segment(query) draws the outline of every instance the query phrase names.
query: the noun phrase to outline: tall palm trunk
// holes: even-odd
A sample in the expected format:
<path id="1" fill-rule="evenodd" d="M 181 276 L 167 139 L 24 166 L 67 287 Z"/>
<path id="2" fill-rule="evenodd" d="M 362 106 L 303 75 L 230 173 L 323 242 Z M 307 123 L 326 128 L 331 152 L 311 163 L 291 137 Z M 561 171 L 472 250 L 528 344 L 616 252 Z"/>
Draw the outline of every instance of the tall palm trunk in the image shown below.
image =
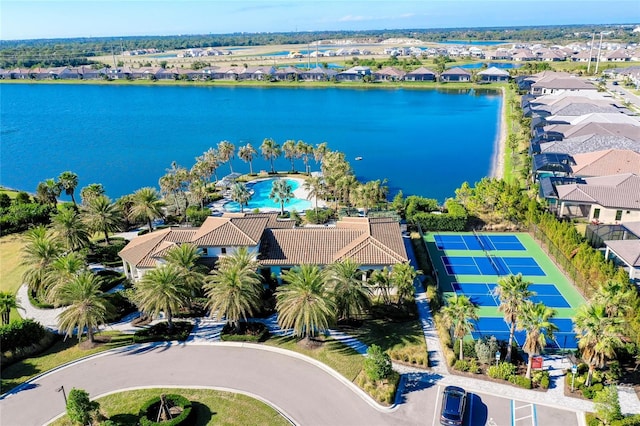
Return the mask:
<path id="1" fill-rule="evenodd" d="M 87 335 L 90 343 L 94 343 L 94 334 L 93 330 L 91 326 L 87 326 Z"/>
<path id="2" fill-rule="evenodd" d="M 171 310 L 170 309 L 166 311 L 167 317 L 168 331 L 171 332 L 173 331 L 174 325 L 172 319 L 173 318 Z"/>
<path id="3" fill-rule="evenodd" d="M 528 357 L 527 368 L 526 376 L 529 380 L 531 377 L 532 363 L 532 359 L 534 355 L 535 354 L 528 354 Z"/>
<path id="4" fill-rule="evenodd" d="M 463 347 L 463 338 L 459 338 L 459 360 L 463 360 L 464 356 Z"/>
<path id="5" fill-rule="evenodd" d="M 595 369 L 595 365 L 590 363 L 587 378 L 586 383 L 585 381 L 585 386 L 590 387 L 591 385 L 593 373 Z"/>
<path id="6" fill-rule="evenodd" d="M 105 243 L 106 241 L 107 245 L 110 245 L 110 242 L 107 229 L 106 228 L 103 230 L 105 238 Z"/>
<path id="7" fill-rule="evenodd" d="M 152 222 L 151 218 L 148 218 L 148 222 L 149 232 L 152 232 L 153 231 Z"/>
<path id="8" fill-rule="evenodd" d="M 249 161 L 250 169 L 250 174 L 253 175 L 252 162 L 253 161 Z"/>
<path id="9" fill-rule="evenodd" d="M 512 347 L 515 331 L 516 326 L 516 322 L 512 320 L 510 328 L 510 333 L 508 343 L 507 352 L 505 360 L 507 362 L 511 362 L 512 352 Z"/>

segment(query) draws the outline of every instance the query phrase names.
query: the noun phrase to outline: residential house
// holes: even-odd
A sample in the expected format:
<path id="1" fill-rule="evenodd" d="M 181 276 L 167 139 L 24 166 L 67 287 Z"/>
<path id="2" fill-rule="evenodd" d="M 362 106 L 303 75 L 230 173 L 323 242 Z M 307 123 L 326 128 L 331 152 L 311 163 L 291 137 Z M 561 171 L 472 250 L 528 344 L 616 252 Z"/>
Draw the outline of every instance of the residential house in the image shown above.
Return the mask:
<path id="1" fill-rule="evenodd" d="M 613 260 L 615 264 L 620 265 L 628 272 L 630 280 L 640 284 L 640 221 L 638 222 L 630 222 L 614 225 L 589 225 L 587 231 L 598 235 L 599 239 L 603 243 L 594 246 L 598 247 L 605 246 L 605 259 L 609 259 Z"/>
<path id="2" fill-rule="evenodd" d="M 580 177 L 591 177 L 613 175 L 619 174 L 632 173 L 640 176 L 640 152 L 630 150 L 612 149 L 607 150 L 583 153 L 574 155 L 573 158 L 574 164 L 571 165 L 571 172 L 573 176 Z"/>
<path id="3" fill-rule="evenodd" d="M 140 68 L 135 68 L 131 69 L 131 78 L 136 79 L 146 79 L 153 80 L 157 79 L 162 74 L 167 71 L 160 67 L 142 67 Z"/>
<path id="4" fill-rule="evenodd" d="M 11 79 L 11 74 L 9 70 L 1 69 L 0 67 L 0 79 Z"/>
<path id="5" fill-rule="evenodd" d="M 590 90 L 597 91 L 597 87 L 585 80 L 577 77 L 570 77 L 566 78 L 553 76 L 543 78 L 539 79 L 531 85 L 531 94 L 536 95 L 542 95 L 555 93 L 561 91 L 567 91 Z"/>
<path id="6" fill-rule="evenodd" d="M 274 74 L 274 78 L 279 81 L 293 81 L 297 80 L 301 72 L 298 68 L 290 66 L 285 67 L 277 69 Z"/>
<path id="7" fill-rule="evenodd" d="M 333 227 L 294 228 L 294 222 L 289 220 L 283 221 L 277 219 L 277 213 L 241 214 L 227 214 L 220 217 L 208 217 L 200 228 L 173 227 L 159 230 L 134 238 L 119 254 L 123 261 L 126 276 L 135 281 L 143 277 L 146 272 L 165 263 L 164 258 L 168 249 L 177 245 L 188 243 L 196 245 L 200 250 L 203 263 L 212 266 L 218 258 L 231 254 L 240 247 L 245 247 L 256 254 L 256 258 L 262 267 L 267 269 L 267 273 L 279 274 L 285 270 L 304 263 L 325 266 L 349 258 L 362 265 L 363 270 L 379 269 L 396 263 L 407 262 L 408 258 L 398 223 L 390 218 L 342 218 Z"/>
<path id="8" fill-rule="evenodd" d="M 576 163 L 571 155 L 560 153 L 539 153 L 532 156 L 533 161 L 532 170 L 534 176 L 534 180 L 538 181 L 541 177 L 548 176 L 561 177 L 570 176 L 572 172 L 572 165 Z"/>
<path id="9" fill-rule="evenodd" d="M 584 178 L 582 183 L 576 183 L 556 186 L 559 204 L 557 213 L 559 217 L 581 218 L 600 223 L 620 223 L 636 221 L 640 221 L 640 175 L 629 173 L 615 175 Z"/>
<path id="10" fill-rule="evenodd" d="M 238 80 L 268 80 L 272 78 L 277 70 L 272 66 L 252 66 L 244 69 L 238 76 Z"/>
<path id="11" fill-rule="evenodd" d="M 510 75 L 507 71 L 500 69 L 496 67 L 491 67 L 478 73 L 479 78 L 480 76 L 480 81 L 487 82 L 504 82 L 509 81 Z"/>
<path id="12" fill-rule="evenodd" d="M 209 67 L 205 69 L 205 73 L 209 74 L 212 80 L 238 80 L 240 74 L 244 72 L 244 68 L 234 66 L 228 67 Z"/>
<path id="13" fill-rule="evenodd" d="M 537 153 L 565 153 L 573 156 L 584 153 L 614 149 L 632 150 L 640 153 L 640 144 L 636 141 L 623 137 L 618 136 L 600 135 L 592 134 L 569 138 L 559 141 L 543 142 L 532 140 L 530 151 L 532 154 Z"/>
<path id="14" fill-rule="evenodd" d="M 400 81 L 404 79 L 406 72 L 393 67 L 385 67 L 373 73 L 374 79 L 377 81 Z"/>
<path id="15" fill-rule="evenodd" d="M 370 67 L 364 66 L 356 66 L 351 68 L 337 74 L 336 78 L 340 81 L 356 81 L 363 80 L 365 76 L 371 76 L 372 74 Z"/>
<path id="16" fill-rule="evenodd" d="M 86 80 L 91 80 L 98 79 L 102 78 L 104 74 L 102 70 L 91 68 L 93 67 L 87 66 L 81 66 L 79 67 L 78 68 L 78 73 L 81 79 Z"/>
<path id="17" fill-rule="evenodd" d="M 604 61 L 609 62 L 626 62 L 630 61 L 630 57 L 625 50 L 626 49 L 617 49 L 604 55 L 605 56 L 601 59 Z"/>
<path id="18" fill-rule="evenodd" d="M 405 81 L 435 81 L 437 77 L 436 72 L 424 67 L 420 67 L 406 74 L 404 78 Z"/>
<path id="19" fill-rule="evenodd" d="M 467 82 L 471 80 L 471 73 L 459 67 L 453 67 L 443 72 L 440 76 L 440 80 L 444 82 Z"/>
<path id="20" fill-rule="evenodd" d="M 302 70 L 299 75 L 300 80 L 307 81 L 329 81 L 332 77 L 336 77 L 338 73 L 334 70 L 329 68 L 325 68 L 318 66 L 309 70 Z"/>

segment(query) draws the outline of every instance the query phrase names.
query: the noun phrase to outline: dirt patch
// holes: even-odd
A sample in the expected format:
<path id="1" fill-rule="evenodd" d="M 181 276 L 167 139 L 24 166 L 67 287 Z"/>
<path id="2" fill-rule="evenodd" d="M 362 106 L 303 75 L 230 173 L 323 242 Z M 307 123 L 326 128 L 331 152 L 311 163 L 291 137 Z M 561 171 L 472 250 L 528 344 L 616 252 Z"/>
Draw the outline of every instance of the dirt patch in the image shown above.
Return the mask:
<path id="1" fill-rule="evenodd" d="M 318 337 L 314 337 L 310 338 L 305 338 L 297 342 L 297 345 L 305 349 L 312 350 L 316 350 L 321 348 L 324 344 L 325 343 L 324 338 Z"/>
<path id="2" fill-rule="evenodd" d="M 94 336 L 94 342 L 90 342 L 88 339 L 83 341 L 78 345 L 80 349 L 85 350 L 89 350 L 100 346 L 111 341 L 111 336 Z"/>
<path id="3" fill-rule="evenodd" d="M 147 325 L 151 323 L 152 320 L 150 316 L 140 316 L 131 321 L 131 325 L 135 327 L 142 327 Z"/>

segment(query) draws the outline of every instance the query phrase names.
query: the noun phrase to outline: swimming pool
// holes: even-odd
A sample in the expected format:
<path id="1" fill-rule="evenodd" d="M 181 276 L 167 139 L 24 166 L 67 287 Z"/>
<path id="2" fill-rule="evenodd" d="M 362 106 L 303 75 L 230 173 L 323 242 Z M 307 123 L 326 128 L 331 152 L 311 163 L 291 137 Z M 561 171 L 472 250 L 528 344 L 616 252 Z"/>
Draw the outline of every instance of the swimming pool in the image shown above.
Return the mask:
<path id="1" fill-rule="evenodd" d="M 251 211 L 257 208 L 263 211 L 276 210 L 280 210 L 280 204 L 275 202 L 268 197 L 271 192 L 273 182 L 278 178 L 271 178 L 247 184 L 248 189 L 254 192 L 249 202 L 244 208 L 245 211 Z M 289 203 L 284 203 L 285 210 L 291 211 L 295 210 L 299 212 L 309 209 L 313 206 L 310 201 L 305 199 L 292 198 Z M 240 206 L 237 202 L 231 201 L 222 205 L 227 212 L 240 212 Z M 300 185 L 300 181 L 290 179 L 286 179 L 294 192 Z"/>

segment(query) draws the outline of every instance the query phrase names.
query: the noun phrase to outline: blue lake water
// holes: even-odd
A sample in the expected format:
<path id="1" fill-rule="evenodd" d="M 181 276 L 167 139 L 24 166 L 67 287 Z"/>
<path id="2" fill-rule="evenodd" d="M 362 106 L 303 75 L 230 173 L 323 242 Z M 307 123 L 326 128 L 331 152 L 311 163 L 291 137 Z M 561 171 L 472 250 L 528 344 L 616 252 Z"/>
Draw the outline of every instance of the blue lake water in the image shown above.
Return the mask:
<path id="1" fill-rule="evenodd" d="M 195 157 L 226 139 L 238 146 L 251 142 L 257 150 L 265 137 L 273 138 L 281 144 L 288 139 L 303 140 L 314 145 L 326 141 L 331 149 L 343 151 L 360 180 L 388 179 L 391 195 L 401 189 L 405 195 L 414 194 L 445 200 L 464 181 L 475 182 L 490 173 L 499 122 L 501 98 L 496 92 L 419 90 L 403 89 L 348 89 L 346 83 L 334 88 L 287 88 L 94 85 L 84 84 L 0 84 L 0 185 L 34 192 L 39 181 L 58 176 L 62 171 L 71 170 L 79 175 L 79 188 L 91 183 L 102 183 L 110 197 L 115 198 L 146 186 L 155 186 L 173 160 L 190 169 Z M 249 165 L 236 158 L 232 161 L 234 171 L 249 172 Z M 269 170 L 269 163 L 260 157 L 254 160 L 254 171 Z M 289 160 L 282 158 L 275 162 L 278 170 L 290 170 Z M 231 168 L 226 163 L 217 171 L 219 177 L 228 174 Z M 303 163 L 298 159 L 296 169 L 303 170 Z M 312 161 L 312 171 L 320 167 Z"/>

